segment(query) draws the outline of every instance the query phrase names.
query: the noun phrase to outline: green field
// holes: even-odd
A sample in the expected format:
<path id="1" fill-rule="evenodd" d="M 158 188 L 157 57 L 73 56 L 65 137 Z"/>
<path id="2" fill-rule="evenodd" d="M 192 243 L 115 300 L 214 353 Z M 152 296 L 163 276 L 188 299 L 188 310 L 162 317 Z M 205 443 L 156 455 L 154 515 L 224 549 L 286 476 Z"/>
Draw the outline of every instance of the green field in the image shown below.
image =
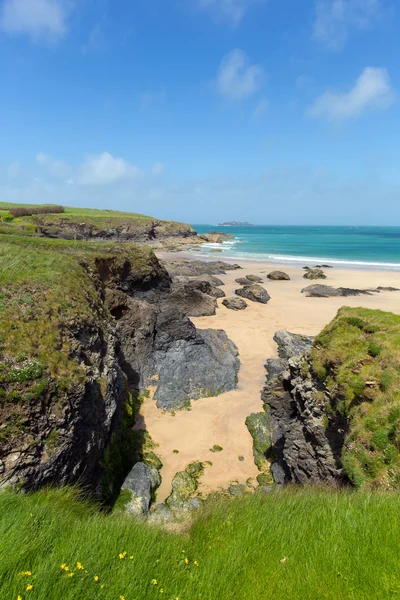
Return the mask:
<path id="1" fill-rule="evenodd" d="M 2 599 L 69 600 L 146 600 L 150 599 L 183 600 L 306 600 L 364 600 L 395 598 L 400 594 L 400 503 L 398 496 L 304 488 L 298 489 L 287 488 L 270 494 L 231 500 L 210 501 L 198 516 L 190 531 L 184 534 L 166 532 L 123 516 L 103 515 L 94 507 L 76 500 L 71 490 L 44 490 L 33 495 L 19 495 L 5 491 L 0 494 L 0 586 Z"/>

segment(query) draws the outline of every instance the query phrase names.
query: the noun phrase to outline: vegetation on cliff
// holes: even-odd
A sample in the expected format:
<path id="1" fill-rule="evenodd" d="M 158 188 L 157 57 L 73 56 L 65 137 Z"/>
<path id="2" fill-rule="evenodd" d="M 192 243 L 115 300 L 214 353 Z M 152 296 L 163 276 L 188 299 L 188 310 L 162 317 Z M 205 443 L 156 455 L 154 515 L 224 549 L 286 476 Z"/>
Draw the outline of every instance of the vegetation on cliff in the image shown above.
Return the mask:
<path id="1" fill-rule="evenodd" d="M 400 489 L 400 316 L 377 310 L 344 307 L 340 309 L 337 316 L 320 334 L 315 340 L 311 356 L 311 370 L 321 384 L 320 398 L 324 405 L 328 421 L 333 420 L 339 415 L 347 419 L 348 429 L 342 453 L 342 462 L 348 476 L 357 487 L 372 486 L 384 489 Z"/>
<path id="2" fill-rule="evenodd" d="M 44 490 L 34 494 L 18 495 L 10 491 L 0 492 L 0 586 L 2 598 L 46 600 L 60 598 L 64 600 L 106 600 L 177 599 L 238 600 L 276 598 L 288 599 L 393 598 L 400 594 L 400 541 L 399 500 L 395 494 L 376 494 L 290 487 L 266 495 L 246 496 L 232 500 L 213 500 L 201 509 L 189 533 L 181 535 L 166 532 L 120 514 L 104 515 L 86 502 L 78 501 L 76 493 L 69 490 Z"/>

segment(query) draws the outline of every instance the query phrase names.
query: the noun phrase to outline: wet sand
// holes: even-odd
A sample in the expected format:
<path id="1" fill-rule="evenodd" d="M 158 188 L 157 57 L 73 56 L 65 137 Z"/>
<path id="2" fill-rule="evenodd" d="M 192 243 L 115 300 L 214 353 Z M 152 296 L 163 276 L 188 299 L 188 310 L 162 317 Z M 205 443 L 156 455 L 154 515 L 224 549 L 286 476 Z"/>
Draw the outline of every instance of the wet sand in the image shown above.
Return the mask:
<path id="1" fill-rule="evenodd" d="M 374 295 L 343 298 L 307 298 L 300 290 L 313 283 L 321 283 L 338 287 L 369 288 L 380 286 L 390 286 L 400 288 L 400 271 L 378 271 L 325 269 L 328 279 L 321 281 L 308 281 L 303 278 L 304 271 L 301 267 L 235 260 L 244 269 L 217 276 L 225 283 L 223 289 L 228 297 L 239 286 L 234 280 L 251 273 L 263 277 L 264 285 L 272 298 L 267 305 L 248 301 L 248 308 L 242 311 L 227 310 L 219 301 L 216 316 L 191 319 L 198 328 L 223 329 L 238 347 L 241 364 L 237 389 L 214 398 L 205 398 L 192 402 L 191 411 L 179 411 L 174 416 L 157 409 L 154 401 L 150 398 L 143 403 L 142 412 L 145 426 L 158 447 L 156 451 L 164 464 L 161 472 L 162 484 L 158 491 L 157 501 L 162 502 L 170 492 L 172 479 L 176 472 L 183 470 L 189 463 L 196 460 L 213 462 L 212 466 L 206 468 L 201 484 L 201 491 L 205 493 L 226 487 L 232 482 L 246 483 L 249 478 L 255 479 L 258 472 L 253 460 L 251 437 L 245 425 L 245 419 L 250 413 L 262 411 L 261 390 L 265 380 L 265 360 L 276 355 L 276 346 L 273 340 L 274 333 L 281 328 L 296 333 L 315 335 L 333 318 L 341 306 L 358 306 L 400 313 L 400 292 L 383 292 Z M 290 275 L 291 281 L 270 281 L 265 276 L 272 270 L 282 270 Z M 176 253 L 169 255 L 164 253 L 159 257 L 174 260 L 183 257 Z M 217 454 L 210 451 L 215 443 L 224 449 Z M 227 260 L 218 253 L 213 260 Z M 239 456 L 245 457 L 243 461 L 239 461 Z"/>

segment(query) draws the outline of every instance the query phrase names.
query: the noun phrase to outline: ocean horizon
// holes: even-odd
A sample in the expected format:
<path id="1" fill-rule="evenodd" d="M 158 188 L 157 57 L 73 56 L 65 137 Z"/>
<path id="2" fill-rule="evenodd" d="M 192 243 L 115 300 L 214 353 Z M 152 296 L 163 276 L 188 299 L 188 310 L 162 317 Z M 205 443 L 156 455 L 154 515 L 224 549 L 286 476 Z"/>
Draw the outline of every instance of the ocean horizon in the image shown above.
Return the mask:
<path id="1" fill-rule="evenodd" d="M 192 224 L 199 234 L 211 232 L 221 232 L 233 235 L 235 237 L 222 243 L 205 243 L 201 248 L 201 254 L 216 256 L 215 250 L 221 250 L 221 254 L 227 258 L 236 258 L 294 263 L 323 262 L 339 265 L 400 269 L 400 227 L 381 226 L 377 227 L 365 226 L 281 226 L 262 225 L 240 226 L 225 226 L 205 224 Z"/>

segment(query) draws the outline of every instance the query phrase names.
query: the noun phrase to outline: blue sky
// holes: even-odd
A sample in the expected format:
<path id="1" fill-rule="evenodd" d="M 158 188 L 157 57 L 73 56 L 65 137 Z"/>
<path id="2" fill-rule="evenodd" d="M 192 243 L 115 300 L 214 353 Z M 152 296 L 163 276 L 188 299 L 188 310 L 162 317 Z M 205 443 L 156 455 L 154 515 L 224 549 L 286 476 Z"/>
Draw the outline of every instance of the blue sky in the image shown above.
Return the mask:
<path id="1" fill-rule="evenodd" d="M 400 225 L 399 49 L 400 7 L 392 0 L 0 0 L 0 61 L 1 77 L 0 112 L 0 200 L 12 202 L 42 202 L 127 210 L 194 223 L 213 223 L 222 220 L 241 220 L 269 224 L 347 224 Z"/>

